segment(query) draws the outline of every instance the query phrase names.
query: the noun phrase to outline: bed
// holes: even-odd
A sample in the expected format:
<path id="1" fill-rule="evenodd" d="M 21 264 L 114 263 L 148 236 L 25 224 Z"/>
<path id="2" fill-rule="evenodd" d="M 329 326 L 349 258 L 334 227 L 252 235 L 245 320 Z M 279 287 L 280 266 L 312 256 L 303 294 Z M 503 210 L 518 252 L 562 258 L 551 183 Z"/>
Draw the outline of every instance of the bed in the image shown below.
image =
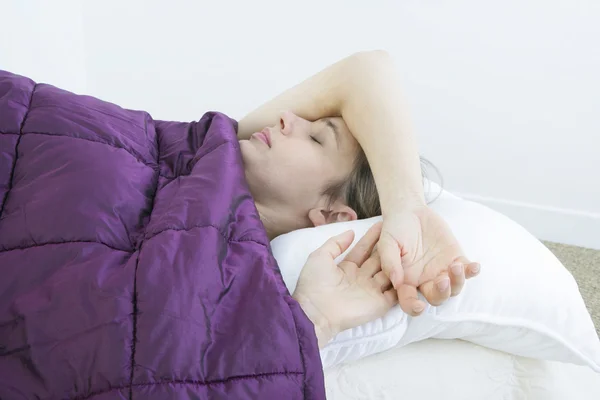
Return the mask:
<path id="1" fill-rule="evenodd" d="M 571 364 L 520 357 L 482 347 L 465 341 L 429 339 L 370 356 L 360 360 L 339 365 L 325 370 L 327 400 L 365 399 L 376 400 L 407 399 L 432 400 L 566 400 L 600 400 L 600 375 L 587 367 Z"/>

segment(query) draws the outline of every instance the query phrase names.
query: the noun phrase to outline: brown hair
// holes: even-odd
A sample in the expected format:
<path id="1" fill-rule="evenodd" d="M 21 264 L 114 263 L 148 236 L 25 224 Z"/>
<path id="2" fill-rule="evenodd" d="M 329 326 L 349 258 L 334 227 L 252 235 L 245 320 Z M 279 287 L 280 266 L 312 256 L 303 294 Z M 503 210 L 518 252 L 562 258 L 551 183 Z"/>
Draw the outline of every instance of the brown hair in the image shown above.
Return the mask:
<path id="1" fill-rule="evenodd" d="M 359 149 L 357 156 L 354 161 L 353 170 L 345 180 L 331 185 L 326 189 L 324 193 L 329 199 L 330 203 L 340 200 L 353 209 L 357 214 L 358 219 L 362 219 L 369 218 L 381 215 L 381 207 L 374 177 L 366 156 L 363 150 Z M 431 166 L 439 173 L 433 164 L 421 157 L 422 177 L 424 181 L 426 177 L 425 166 Z"/>

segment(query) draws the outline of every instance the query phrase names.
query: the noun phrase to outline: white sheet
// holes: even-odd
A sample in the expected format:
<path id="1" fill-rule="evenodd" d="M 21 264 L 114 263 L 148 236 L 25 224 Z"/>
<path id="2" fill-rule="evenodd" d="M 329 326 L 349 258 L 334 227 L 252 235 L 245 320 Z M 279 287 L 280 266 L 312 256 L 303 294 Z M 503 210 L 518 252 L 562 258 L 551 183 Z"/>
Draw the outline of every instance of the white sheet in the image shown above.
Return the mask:
<path id="1" fill-rule="evenodd" d="M 389 400 L 394 399 L 413 400 L 600 400 L 600 374 L 593 372 L 590 368 L 576 365 L 532 359 L 511 355 L 459 340 L 438 340 L 430 339 L 393 349 L 353 362 L 344 364 L 325 370 L 325 380 L 328 400 L 364 399 L 375 400 Z"/>

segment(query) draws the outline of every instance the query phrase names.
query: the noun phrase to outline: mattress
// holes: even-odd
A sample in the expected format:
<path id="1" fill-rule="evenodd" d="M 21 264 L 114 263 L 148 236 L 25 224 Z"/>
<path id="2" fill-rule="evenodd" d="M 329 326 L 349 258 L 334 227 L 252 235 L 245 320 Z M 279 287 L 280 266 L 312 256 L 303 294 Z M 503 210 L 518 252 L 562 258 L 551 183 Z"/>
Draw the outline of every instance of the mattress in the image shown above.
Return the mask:
<path id="1" fill-rule="evenodd" d="M 401 399 L 406 400 L 570 400 L 600 400 L 600 375 L 587 367 L 570 364 L 519 357 L 458 340 L 441 340 L 430 339 L 396 348 L 352 362 L 325 369 L 327 400 L 358 399 L 381 400 Z"/>

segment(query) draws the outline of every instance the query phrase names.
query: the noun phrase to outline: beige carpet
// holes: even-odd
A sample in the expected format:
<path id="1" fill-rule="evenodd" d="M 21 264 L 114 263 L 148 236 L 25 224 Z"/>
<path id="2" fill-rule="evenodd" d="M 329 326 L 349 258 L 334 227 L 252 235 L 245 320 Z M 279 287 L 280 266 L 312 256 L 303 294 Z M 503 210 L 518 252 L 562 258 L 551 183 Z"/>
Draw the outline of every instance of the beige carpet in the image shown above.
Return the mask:
<path id="1" fill-rule="evenodd" d="M 547 242 L 543 242 L 556 256 L 572 274 L 575 278 L 579 286 L 580 291 L 594 322 L 597 331 L 600 337 L 600 250 L 595 250 L 555 243 Z"/>

